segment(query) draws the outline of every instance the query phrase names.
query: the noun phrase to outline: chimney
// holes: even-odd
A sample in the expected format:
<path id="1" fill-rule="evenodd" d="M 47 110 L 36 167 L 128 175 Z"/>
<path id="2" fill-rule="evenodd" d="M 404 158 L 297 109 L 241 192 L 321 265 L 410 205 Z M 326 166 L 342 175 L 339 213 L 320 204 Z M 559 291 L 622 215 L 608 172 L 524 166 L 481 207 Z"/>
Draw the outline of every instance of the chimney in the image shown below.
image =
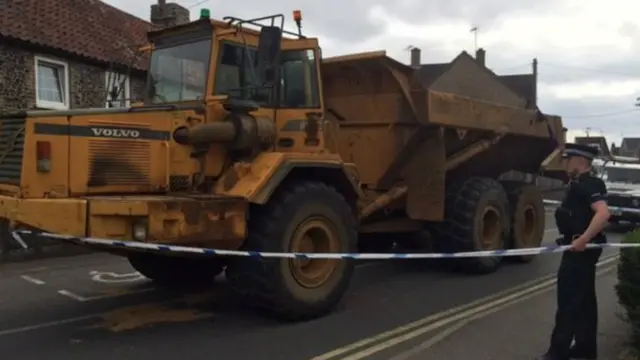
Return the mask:
<path id="1" fill-rule="evenodd" d="M 421 66 L 421 52 L 420 48 L 412 47 L 410 51 L 411 51 L 411 67 L 418 68 Z"/>
<path id="2" fill-rule="evenodd" d="M 190 13 L 188 9 L 176 3 L 167 3 L 166 0 L 158 0 L 157 4 L 151 5 L 151 9 L 150 20 L 155 29 L 159 29 L 182 25 L 190 22 Z"/>
<path id="3" fill-rule="evenodd" d="M 486 53 L 484 49 L 482 48 L 478 48 L 476 51 L 476 61 L 480 66 L 485 67 L 486 67 Z"/>

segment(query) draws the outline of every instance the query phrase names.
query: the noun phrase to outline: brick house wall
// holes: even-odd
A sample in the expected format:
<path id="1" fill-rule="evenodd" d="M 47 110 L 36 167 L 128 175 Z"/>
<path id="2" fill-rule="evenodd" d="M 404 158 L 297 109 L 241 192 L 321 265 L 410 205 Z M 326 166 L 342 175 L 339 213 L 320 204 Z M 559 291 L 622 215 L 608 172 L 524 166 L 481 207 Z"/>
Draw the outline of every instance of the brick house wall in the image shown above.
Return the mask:
<path id="1" fill-rule="evenodd" d="M 119 74 L 129 74 L 126 98 L 130 100 L 144 98 L 147 63 L 145 58 L 134 61 L 137 48 L 147 43 L 147 31 L 189 22 L 189 10 L 179 5 L 161 0 L 151 7 L 151 23 L 97 0 L 32 0 L 1 2 L 3 6 L 0 12 L 0 113 L 36 109 L 58 109 L 103 108 L 108 106 L 107 82 L 114 79 L 107 75 L 116 67 Z M 25 251 L 9 236 L 0 236 L 0 261 L 17 259 L 49 253 L 74 253 L 76 247 L 58 246 L 59 242 L 38 239 L 34 241 L 24 238 L 31 248 Z M 66 97 L 64 101 L 42 102 L 43 98 L 55 99 L 59 92 L 51 91 L 58 87 L 55 74 L 61 71 Z M 38 92 L 38 88 L 43 89 L 42 82 L 49 84 L 49 91 Z M 49 67 L 39 67 L 35 64 L 41 60 Z M 119 100 L 115 106 L 121 105 Z"/>
<path id="2" fill-rule="evenodd" d="M 147 59 L 136 56 L 137 48 L 147 43 L 146 32 L 189 22 L 189 10 L 178 4 L 160 0 L 150 7 L 150 23 L 100 1 L 92 0 L 39 0 L 34 1 L 11 2 L 0 11 L 0 113 L 16 110 L 45 109 L 56 109 L 60 110 L 86 108 L 120 107 L 130 105 L 131 100 L 143 100 L 145 93 Z M 115 102 L 108 103 L 109 95 L 107 88 L 124 83 L 124 90 Z M 116 80 L 111 74 L 114 68 L 118 68 Z M 61 81 L 64 91 L 59 91 Z"/>
<path id="3" fill-rule="evenodd" d="M 63 75 L 68 79 L 68 105 L 69 109 L 86 108 L 101 108 L 106 107 L 107 91 L 107 72 L 110 67 L 89 64 L 79 59 L 67 58 L 50 54 L 45 51 L 37 51 L 14 44 L 3 42 L 0 46 L 0 113 L 14 110 L 39 109 L 36 99 L 36 57 L 48 60 L 52 60 L 67 65 L 68 74 Z M 130 99 L 141 99 L 144 94 L 145 75 L 141 72 L 130 76 L 127 93 Z"/>

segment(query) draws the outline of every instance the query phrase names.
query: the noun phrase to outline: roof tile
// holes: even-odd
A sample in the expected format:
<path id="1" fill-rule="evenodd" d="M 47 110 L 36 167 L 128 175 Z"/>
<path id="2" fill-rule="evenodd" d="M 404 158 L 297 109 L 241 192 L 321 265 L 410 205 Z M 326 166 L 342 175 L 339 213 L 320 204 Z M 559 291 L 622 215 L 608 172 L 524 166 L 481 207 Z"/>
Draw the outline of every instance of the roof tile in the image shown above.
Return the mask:
<path id="1" fill-rule="evenodd" d="M 535 75 L 531 74 L 517 74 L 515 75 L 500 75 L 499 77 L 504 84 L 519 95 L 529 101 L 530 104 L 532 105 L 536 104 L 535 84 L 536 80 Z"/>
<path id="2" fill-rule="evenodd" d="M 127 65 L 132 64 L 137 48 L 145 44 L 147 31 L 152 27 L 150 23 L 102 2 L 98 0 L 0 0 L 0 35 L 48 47 L 62 50 L 96 60 Z M 146 61 L 141 59 L 132 65 L 139 69 L 146 69 Z"/>

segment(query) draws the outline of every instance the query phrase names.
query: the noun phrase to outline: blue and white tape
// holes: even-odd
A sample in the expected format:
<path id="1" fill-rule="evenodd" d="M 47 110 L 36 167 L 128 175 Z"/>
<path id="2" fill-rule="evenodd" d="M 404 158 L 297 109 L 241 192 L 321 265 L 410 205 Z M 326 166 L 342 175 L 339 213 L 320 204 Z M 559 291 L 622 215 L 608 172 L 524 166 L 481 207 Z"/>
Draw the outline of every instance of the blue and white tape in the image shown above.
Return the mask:
<path id="1" fill-rule="evenodd" d="M 517 249 L 504 249 L 496 250 L 450 253 L 298 253 L 264 252 L 229 250 L 146 243 L 142 242 L 103 239 L 88 237 L 83 238 L 50 233 L 22 230 L 13 232 L 13 238 L 24 248 L 28 247 L 19 234 L 30 234 L 78 244 L 115 248 L 124 248 L 132 250 L 165 253 L 169 252 L 205 256 L 233 256 L 263 258 L 317 259 L 346 259 L 369 260 L 396 259 L 436 259 L 482 257 L 501 257 L 535 255 L 568 251 L 572 247 L 553 245 L 535 248 Z M 610 244 L 589 244 L 587 248 L 625 248 L 640 247 L 640 244 L 608 243 Z M 609 205 L 611 211 L 616 212 L 640 214 L 640 209 L 628 208 L 621 208 Z M 552 200 L 544 200 L 544 205 L 557 206 L 561 202 Z"/>
<path id="2" fill-rule="evenodd" d="M 559 201 L 553 200 L 549 200 L 545 199 L 544 201 L 543 199 L 544 205 L 551 206 L 558 206 L 562 203 Z"/>
<path id="3" fill-rule="evenodd" d="M 439 259 L 481 257 L 500 257 L 534 255 L 563 252 L 569 250 L 572 246 L 565 246 L 551 245 L 542 247 L 521 249 L 509 249 L 451 253 L 300 253 L 266 252 L 227 250 L 156 244 L 139 242 L 102 239 L 88 237 L 84 238 L 55 234 L 26 231 L 16 231 L 15 234 L 31 234 L 78 244 L 144 251 L 148 251 L 160 253 L 179 253 L 187 255 L 212 256 L 234 256 L 258 258 L 320 259 L 336 259 L 373 260 L 396 259 Z M 607 243 L 609 244 L 589 244 L 587 248 L 625 248 L 640 247 L 640 244 Z"/>

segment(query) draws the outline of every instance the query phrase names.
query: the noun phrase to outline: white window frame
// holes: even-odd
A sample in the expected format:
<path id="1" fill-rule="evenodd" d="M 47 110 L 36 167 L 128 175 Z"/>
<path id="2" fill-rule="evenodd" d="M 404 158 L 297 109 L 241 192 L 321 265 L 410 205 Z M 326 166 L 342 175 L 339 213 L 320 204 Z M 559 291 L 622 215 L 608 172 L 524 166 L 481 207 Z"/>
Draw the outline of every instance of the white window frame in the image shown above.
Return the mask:
<path id="1" fill-rule="evenodd" d="M 125 102 L 124 106 L 129 108 L 131 104 L 130 101 L 131 95 L 130 97 L 131 90 L 130 77 L 126 74 L 121 73 L 112 71 L 105 71 L 105 92 L 107 97 L 109 97 L 109 93 L 110 89 L 108 88 L 109 84 L 110 75 L 115 74 L 120 76 L 124 76 L 125 79 L 124 84 L 124 96 Z M 109 107 L 109 103 L 108 98 L 105 102 L 105 108 Z"/>
<path id="2" fill-rule="evenodd" d="M 67 63 L 62 61 L 52 59 L 39 56 L 34 56 L 35 82 L 35 89 L 36 107 L 44 109 L 65 110 L 69 109 L 69 100 L 70 96 L 69 81 L 69 67 Z M 63 100 L 62 102 L 57 102 L 39 99 L 39 67 L 41 64 L 45 66 L 49 65 L 61 67 L 64 72 L 63 80 L 64 82 L 64 90 L 62 94 Z"/>

